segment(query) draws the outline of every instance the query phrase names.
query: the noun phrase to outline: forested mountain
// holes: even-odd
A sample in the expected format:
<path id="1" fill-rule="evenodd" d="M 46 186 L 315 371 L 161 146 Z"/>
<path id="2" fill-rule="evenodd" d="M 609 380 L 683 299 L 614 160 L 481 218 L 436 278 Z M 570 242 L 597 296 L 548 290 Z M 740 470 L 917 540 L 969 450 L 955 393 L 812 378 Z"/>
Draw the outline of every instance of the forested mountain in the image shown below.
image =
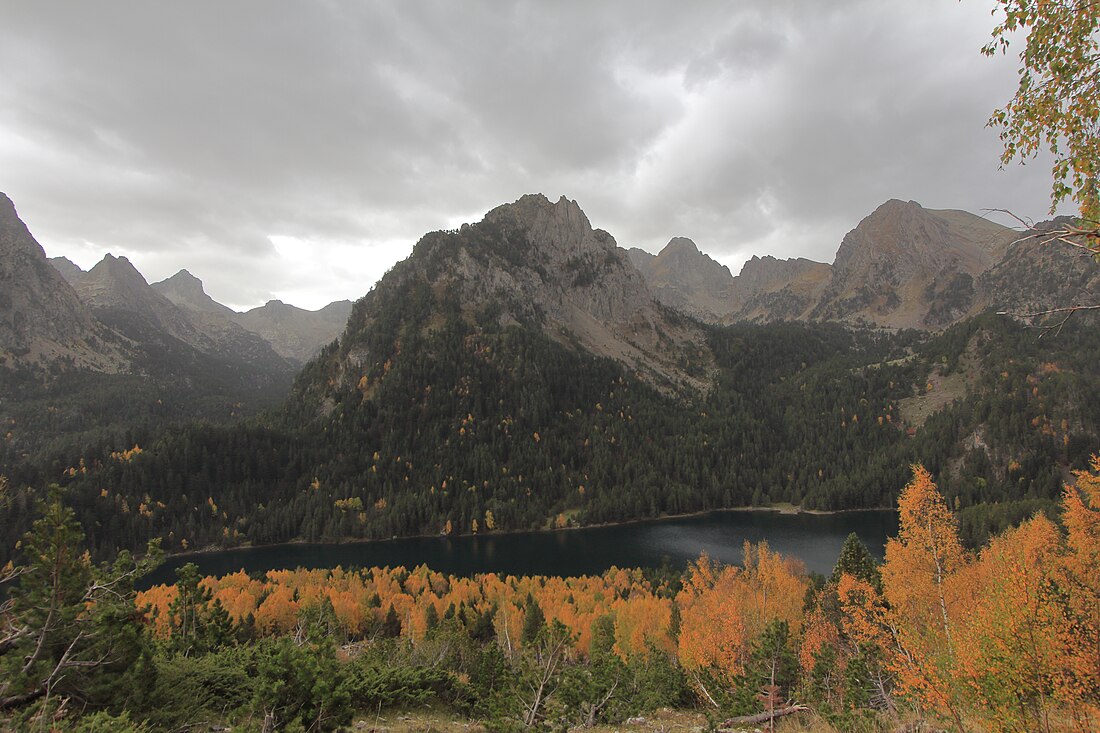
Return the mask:
<path id="1" fill-rule="evenodd" d="M 1085 320 L 1068 322 L 1057 338 L 1038 341 L 1038 333 L 994 314 L 966 321 L 935 337 L 920 331 L 888 332 L 829 323 L 705 326 L 658 304 L 625 253 L 604 233 L 592 229 L 575 203 L 528 196 L 456 231 L 430 233 L 354 309 L 344 335 L 304 368 L 283 408 L 244 424 L 93 434 L 82 443 L 39 452 L 15 472 L 12 521 L 3 531 L 8 548 L 25 528 L 34 487 L 61 480 L 99 556 L 161 536 L 170 551 L 211 545 L 523 529 L 601 522 L 740 505 L 790 502 L 812 510 L 890 506 L 915 460 L 935 469 L 971 540 L 1052 503 L 1069 468 L 1081 468 L 1100 438 L 1100 337 Z"/>

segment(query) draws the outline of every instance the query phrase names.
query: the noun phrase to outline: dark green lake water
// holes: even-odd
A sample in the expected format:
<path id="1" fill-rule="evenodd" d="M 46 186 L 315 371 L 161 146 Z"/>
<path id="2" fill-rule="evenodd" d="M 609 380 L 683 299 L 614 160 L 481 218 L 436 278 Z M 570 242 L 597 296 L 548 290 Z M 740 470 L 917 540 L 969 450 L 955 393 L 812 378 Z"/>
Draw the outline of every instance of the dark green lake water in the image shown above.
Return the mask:
<path id="1" fill-rule="evenodd" d="M 721 511 L 695 516 L 575 530 L 452 537 L 413 538 L 342 544 L 294 544 L 230 550 L 170 558 L 143 585 L 174 581 L 176 569 L 188 561 L 196 563 L 204 575 L 222 575 L 244 569 L 247 573 L 295 567 L 312 568 L 428 565 L 432 570 L 460 576 L 492 571 L 500 574 L 569 576 L 601 573 L 611 567 L 656 567 L 666 560 L 679 569 L 704 552 L 719 561 L 732 564 L 741 560 L 743 542 L 766 540 L 775 551 L 802 559 L 810 571 L 828 574 L 835 563 L 842 543 L 849 533 L 856 532 L 874 555 L 881 558 L 887 537 L 896 533 L 898 524 L 896 510 L 854 512 L 830 515 L 793 514 L 759 511 Z"/>

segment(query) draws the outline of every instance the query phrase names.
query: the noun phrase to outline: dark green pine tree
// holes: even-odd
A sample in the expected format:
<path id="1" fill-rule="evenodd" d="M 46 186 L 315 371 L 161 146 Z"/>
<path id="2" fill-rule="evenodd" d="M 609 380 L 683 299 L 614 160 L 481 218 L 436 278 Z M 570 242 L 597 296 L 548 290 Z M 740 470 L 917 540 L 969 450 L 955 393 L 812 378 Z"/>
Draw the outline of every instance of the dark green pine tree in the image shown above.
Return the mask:
<path id="1" fill-rule="evenodd" d="M 842 575 L 846 573 L 870 583 L 877 590 L 881 591 L 881 575 L 878 568 L 877 563 L 859 537 L 853 531 L 846 539 L 842 547 L 836 564 L 830 577 L 830 582 L 834 584 L 838 583 Z"/>
<path id="2" fill-rule="evenodd" d="M 201 576 L 195 563 L 188 563 L 177 570 L 177 596 L 169 606 L 169 623 L 170 635 L 167 648 L 172 653 L 188 656 L 205 653 L 232 644 L 236 636 L 232 620 L 219 602 L 213 600 L 211 591 L 201 585 Z"/>
<path id="3" fill-rule="evenodd" d="M 521 637 L 521 641 L 525 644 L 533 644 L 538 637 L 538 635 L 545 625 L 545 616 L 538 604 L 530 594 L 527 595 L 526 608 Z"/>
<path id="4" fill-rule="evenodd" d="M 429 603 L 425 612 L 426 631 L 430 633 L 434 631 L 439 625 L 440 619 L 434 604 Z"/>
<path id="5" fill-rule="evenodd" d="M 122 551 L 112 566 L 96 569 L 84 552 L 84 534 L 71 509 L 64 505 L 60 488 L 51 485 L 48 497 L 39 504 L 40 516 L 22 542 L 27 564 L 0 574 L 0 581 L 18 579 L 19 583 L 8 591 L 5 628 L 0 631 L 0 713 L 40 702 L 44 698 L 59 700 L 66 698 L 89 707 L 120 707 L 141 698 L 153 681 L 147 642 L 136 619 L 134 580 L 149 572 L 162 556 L 156 543 L 148 546 L 147 559 L 135 564 L 129 552 Z"/>
<path id="6" fill-rule="evenodd" d="M 382 635 L 387 638 L 396 638 L 400 636 L 401 630 L 401 622 L 391 602 L 388 608 L 382 626 Z"/>

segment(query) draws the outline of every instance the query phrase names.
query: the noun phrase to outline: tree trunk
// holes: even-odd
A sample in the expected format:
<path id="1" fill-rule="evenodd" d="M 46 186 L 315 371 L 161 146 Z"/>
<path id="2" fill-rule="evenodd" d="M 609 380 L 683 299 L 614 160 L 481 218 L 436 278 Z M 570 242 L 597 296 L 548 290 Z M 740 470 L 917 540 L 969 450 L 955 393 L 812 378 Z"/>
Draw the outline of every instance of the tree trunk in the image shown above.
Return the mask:
<path id="1" fill-rule="evenodd" d="M 755 725 L 761 723 L 769 722 L 776 718 L 808 710 L 807 706 L 801 705 L 792 705 L 787 707 L 773 710 L 774 711 L 757 714 L 737 717 L 728 719 L 719 726 L 720 729 L 744 725 Z"/>

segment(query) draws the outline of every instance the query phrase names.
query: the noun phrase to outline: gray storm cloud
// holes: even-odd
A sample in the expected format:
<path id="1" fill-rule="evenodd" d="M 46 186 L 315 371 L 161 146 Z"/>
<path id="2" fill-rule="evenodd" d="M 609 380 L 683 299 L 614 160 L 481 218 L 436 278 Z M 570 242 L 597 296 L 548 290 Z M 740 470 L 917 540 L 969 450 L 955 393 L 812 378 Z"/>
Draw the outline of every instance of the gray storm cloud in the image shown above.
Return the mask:
<path id="1" fill-rule="evenodd" d="M 0 182 L 49 253 L 89 263 L 108 251 L 127 254 L 152 281 L 187 266 L 221 301 L 245 307 L 275 297 L 309 307 L 362 294 L 428 230 L 448 227 L 530 191 L 572 197 L 623 245 L 657 250 L 673 235 L 691 236 L 704 250 L 734 265 L 754 253 L 831 260 L 842 235 L 882 201 L 894 197 L 974 211 L 998 206 L 1041 217 L 1047 208 L 1048 170 L 1042 163 L 998 172 L 999 142 L 984 121 L 1014 90 L 1014 58 L 987 60 L 977 53 L 992 27 L 989 4 L 975 0 L 701 3 L 306 3 L 290 6 L 252 3 L 7 3 L 0 31 Z"/>

